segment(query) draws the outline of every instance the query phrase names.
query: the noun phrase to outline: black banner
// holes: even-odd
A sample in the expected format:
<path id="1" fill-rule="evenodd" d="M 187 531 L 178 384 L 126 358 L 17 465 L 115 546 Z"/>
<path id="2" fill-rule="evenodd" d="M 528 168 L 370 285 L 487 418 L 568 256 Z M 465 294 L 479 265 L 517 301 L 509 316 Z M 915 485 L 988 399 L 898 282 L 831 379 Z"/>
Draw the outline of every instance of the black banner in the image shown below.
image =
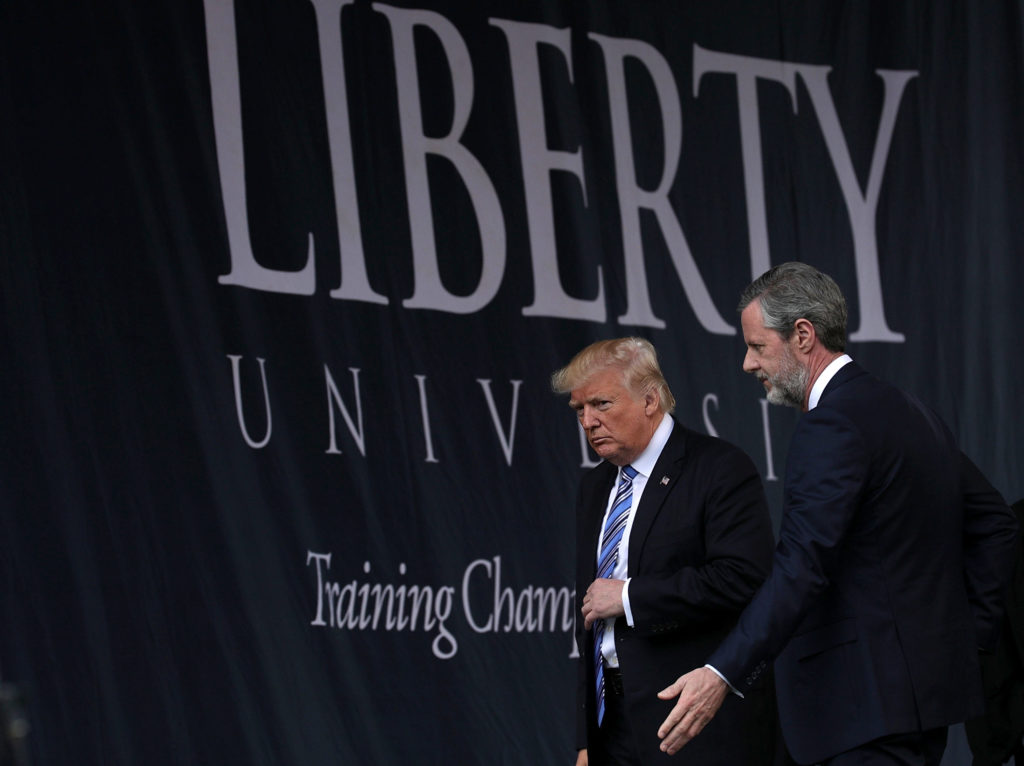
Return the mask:
<path id="1" fill-rule="evenodd" d="M 735 305 L 742 287 L 773 263 L 802 259 L 835 276 L 850 301 L 850 353 L 863 367 L 920 395 L 946 419 L 969 454 L 1011 502 L 1024 495 L 1024 444 L 1017 404 L 1024 398 L 1024 366 L 1015 348 L 1024 262 L 1018 219 L 1024 206 L 1021 3 L 615 2 L 364 2 L 360 0 L 222 0 L 42 2 L 0 7 L 0 292 L 6 365 L 0 377 L 0 679 L 18 688 L 33 763 L 265 763 L 569 763 L 573 757 L 573 499 L 581 473 L 595 463 L 563 398 L 550 393 L 547 377 L 584 345 L 599 338 L 639 334 L 656 344 L 684 424 L 741 445 L 759 467 L 778 522 L 787 445 L 797 413 L 766 405 L 761 386 L 740 371 L 743 347 Z"/>

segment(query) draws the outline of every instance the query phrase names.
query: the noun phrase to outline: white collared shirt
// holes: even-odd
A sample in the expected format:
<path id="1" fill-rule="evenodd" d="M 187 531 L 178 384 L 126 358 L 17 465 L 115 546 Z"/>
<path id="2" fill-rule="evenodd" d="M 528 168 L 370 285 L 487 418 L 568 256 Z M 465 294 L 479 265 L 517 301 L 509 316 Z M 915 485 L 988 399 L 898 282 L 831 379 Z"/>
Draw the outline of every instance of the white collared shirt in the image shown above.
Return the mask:
<path id="1" fill-rule="evenodd" d="M 628 595 L 628 547 L 635 514 L 647 482 L 674 428 L 674 419 L 665 413 L 647 446 L 638 458 L 629 464 L 638 472 L 632 483 L 632 501 L 624 533 L 619 543 L 617 562 L 609 576 L 614 579 L 624 580 L 622 599 L 627 624 L 633 626 L 633 620 Z M 614 640 L 614 618 L 608 618 L 606 622 L 601 648 L 606 664 L 611 667 L 619 667 Z M 621 466 L 608 499 L 601 527 L 596 554 L 599 558 L 603 540 L 605 524 L 614 502 L 622 472 Z"/>
<path id="2" fill-rule="evenodd" d="M 843 354 L 832 361 L 822 372 L 813 384 L 808 399 L 808 411 L 812 410 L 816 407 L 825 388 L 837 372 L 844 366 L 854 360 L 847 354 Z"/>

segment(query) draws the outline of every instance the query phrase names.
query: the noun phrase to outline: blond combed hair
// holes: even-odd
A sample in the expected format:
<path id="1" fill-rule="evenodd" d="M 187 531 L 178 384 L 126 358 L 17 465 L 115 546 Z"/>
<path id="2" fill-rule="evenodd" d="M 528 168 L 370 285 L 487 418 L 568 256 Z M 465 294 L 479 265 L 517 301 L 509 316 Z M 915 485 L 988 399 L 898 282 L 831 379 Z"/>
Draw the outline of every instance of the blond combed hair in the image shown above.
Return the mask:
<path id="1" fill-rule="evenodd" d="M 658 391 L 661 412 L 672 413 L 675 407 L 675 401 L 659 365 L 655 348 L 648 340 L 637 337 L 626 337 L 597 341 L 578 352 L 566 366 L 554 372 L 551 377 L 551 387 L 557 393 L 568 393 L 584 384 L 596 374 L 609 368 L 618 369 L 622 372 L 624 385 L 636 396 L 641 397 L 651 390 Z"/>

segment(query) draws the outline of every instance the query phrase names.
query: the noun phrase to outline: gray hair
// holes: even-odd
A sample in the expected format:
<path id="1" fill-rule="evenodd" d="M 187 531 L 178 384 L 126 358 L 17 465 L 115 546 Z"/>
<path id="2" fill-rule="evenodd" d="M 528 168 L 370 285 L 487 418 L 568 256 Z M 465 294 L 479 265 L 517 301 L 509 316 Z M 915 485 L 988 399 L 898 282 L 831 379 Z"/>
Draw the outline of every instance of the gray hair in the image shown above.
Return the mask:
<path id="1" fill-rule="evenodd" d="M 551 388 L 557 393 L 567 393 L 583 385 L 597 373 L 609 368 L 617 368 L 622 372 L 624 385 L 636 396 L 644 396 L 649 391 L 654 390 L 658 392 L 661 412 L 669 413 L 674 411 L 675 401 L 658 363 L 656 350 L 648 340 L 637 337 L 626 337 L 595 342 L 577 353 L 566 366 L 554 372 L 551 377 Z"/>
<path id="2" fill-rule="evenodd" d="M 841 290 L 832 278 L 807 264 L 799 262 L 787 262 L 772 268 L 753 281 L 742 293 L 738 307 L 741 313 L 751 302 L 759 301 L 765 327 L 779 333 L 784 340 L 791 338 L 796 320 L 803 318 L 810 321 L 826 349 L 832 352 L 844 352 L 846 340 L 847 306 Z"/>

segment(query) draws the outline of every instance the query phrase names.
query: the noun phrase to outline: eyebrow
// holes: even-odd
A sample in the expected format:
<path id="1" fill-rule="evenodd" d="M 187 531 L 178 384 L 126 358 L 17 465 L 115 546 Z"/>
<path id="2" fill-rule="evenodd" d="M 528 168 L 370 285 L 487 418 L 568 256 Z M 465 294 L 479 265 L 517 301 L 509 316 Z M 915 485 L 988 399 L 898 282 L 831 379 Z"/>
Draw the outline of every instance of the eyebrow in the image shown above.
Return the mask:
<path id="1" fill-rule="evenodd" d="M 601 401 L 613 401 L 616 397 L 606 392 L 598 392 L 582 401 L 570 399 L 569 406 L 575 409 L 579 408 L 583 404 L 595 404 Z"/>

